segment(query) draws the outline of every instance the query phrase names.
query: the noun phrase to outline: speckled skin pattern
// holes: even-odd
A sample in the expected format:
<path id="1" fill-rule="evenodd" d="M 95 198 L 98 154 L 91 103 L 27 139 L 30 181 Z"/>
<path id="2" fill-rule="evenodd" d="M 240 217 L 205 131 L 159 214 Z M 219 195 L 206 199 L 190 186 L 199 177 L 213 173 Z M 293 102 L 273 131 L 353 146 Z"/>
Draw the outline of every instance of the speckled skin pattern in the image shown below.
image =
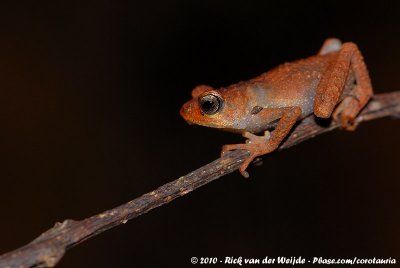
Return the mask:
<path id="1" fill-rule="evenodd" d="M 189 123 L 231 131 L 240 133 L 249 140 L 244 144 L 224 145 L 222 152 L 237 149 L 243 149 L 248 150 L 250 155 L 239 170 L 247 178 L 248 174 L 245 170 L 252 160 L 256 157 L 270 152 L 276 149 L 289 132 L 295 122 L 313 113 L 318 117 L 327 118 L 333 116 L 334 120 L 339 120 L 343 129 L 352 130 L 356 127 L 353 123 L 354 118 L 366 104 L 372 95 L 372 88 L 367 69 L 360 52 L 354 43 L 342 43 L 337 39 L 332 38 L 326 40 L 318 54 L 305 59 L 283 64 L 253 79 L 218 89 L 203 85 L 196 87 L 192 92 L 192 99 L 183 105 L 180 112 L 183 118 Z M 202 97 L 211 94 L 217 96 L 223 101 L 219 111 L 209 116 L 203 112 L 199 102 Z M 266 131 L 264 136 L 257 136 L 251 133 L 257 133 Z M 271 135 L 267 130 L 274 128 Z"/>

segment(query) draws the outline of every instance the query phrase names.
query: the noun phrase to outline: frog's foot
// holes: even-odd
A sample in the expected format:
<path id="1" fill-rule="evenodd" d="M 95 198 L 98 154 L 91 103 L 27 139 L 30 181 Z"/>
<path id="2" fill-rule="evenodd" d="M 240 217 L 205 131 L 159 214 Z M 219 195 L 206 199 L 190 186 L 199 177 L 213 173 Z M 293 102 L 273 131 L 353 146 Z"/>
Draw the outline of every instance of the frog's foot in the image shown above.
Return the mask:
<path id="1" fill-rule="evenodd" d="M 237 150 L 247 150 L 249 153 L 249 155 L 240 166 L 239 170 L 243 177 L 248 178 L 249 176 L 248 172 L 246 172 L 246 170 L 250 163 L 258 156 L 263 155 L 259 152 L 259 148 L 257 148 L 256 144 L 251 144 L 245 143 L 247 144 L 233 144 L 225 145 L 222 147 L 222 151 L 221 155 L 228 151 Z"/>
<path id="2" fill-rule="evenodd" d="M 240 167 L 239 170 L 243 177 L 247 178 L 250 176 L 246 170 L 249 165 L 256 157 L 260 156 L 269 152 L 264 149 L 268 143 L 267 142 L 270 137 L 269 131 L 265 131 L 265 134 L 262 136 L 258 136 L 248 132 L 243 133 L 243 136 L 247 138 L 246 143 L 244 144 L 235 144 L 223 145 L 221 155 L 228 151 L 237 150 L 247 150 L 249 153 L 249 155 L 244 161 Z"/>
<path id="3" fill-rule="evenodd" d="M 356 96 L 352 95 L 347 95 L 343 100 L 338 106 L 335 110 L 332 115 L 333 119 L 340 124 L 341 128 L 348 131 L 352 131 L 356 129 L 358 123 L 355 119 L 362 107 L 359 100 Z"/>
<path id="4" fill-rule="evenodd" d="M 263 144 L 270 139 L 270 133 L 267 129 L 267 131 L 265 131 L 263 136 L 258 136 L 247 131 L 242 134 L 243 137 L 247 138 L 246 143 L 249 144 Z"/>

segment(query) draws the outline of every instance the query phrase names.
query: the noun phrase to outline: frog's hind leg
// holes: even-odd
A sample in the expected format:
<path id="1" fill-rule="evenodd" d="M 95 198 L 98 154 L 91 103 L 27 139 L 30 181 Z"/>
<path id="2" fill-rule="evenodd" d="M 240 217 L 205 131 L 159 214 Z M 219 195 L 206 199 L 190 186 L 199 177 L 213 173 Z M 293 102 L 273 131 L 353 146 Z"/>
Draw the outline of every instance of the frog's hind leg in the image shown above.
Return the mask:
<path id="1" fill-rule="evenodd" d="M 372 88 L 368 72 L 361 53 L 355 43 L 344 43 L 338 52 L 336 59 L 332 62 L 323 75 L 317 89 L 314 102 L 314 112 L 316 116 L 324 118 L 330 117 L 333 111 L 339 102 L 341 96 L 348 80 L 351 69 L 354 74 L 356 84 L 348 96 L 345 97 L 333 114 L 334 118 L 339 120 L 343 129 L 351 130 L 355 128 L 354 119 L 366 104 L 372 95 Z"/>
<path id="2" fill-rule="evenodd" d="M 335 38 L 330 38 L 326 39 L 318 53 L 320 55 L 325 55 L 330 53 L 339 51 L 340 50 L 342 46 L 342 42 L 339 39 Z"/>

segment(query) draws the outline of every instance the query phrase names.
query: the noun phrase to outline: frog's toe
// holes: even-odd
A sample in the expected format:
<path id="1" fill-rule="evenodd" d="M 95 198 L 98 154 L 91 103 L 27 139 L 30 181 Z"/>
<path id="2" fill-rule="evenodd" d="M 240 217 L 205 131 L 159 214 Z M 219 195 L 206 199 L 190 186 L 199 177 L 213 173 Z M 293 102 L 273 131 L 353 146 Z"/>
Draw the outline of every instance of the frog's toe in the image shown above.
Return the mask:
<path id="1" fill-rule="evenodd" d="M 250 132 L 247 132 L 247 131 L 243 133 L 242 136 L 250 140 L 256 139 L 258 136 Z"/>
<path id="2" fill-rule="evenodd" d="M 357 126 L 358 122 L 354 121 L 359 111 L 359 101 L 355 96 L 349 95 L 341 102 L 335 110 L 332 115 L 333 119 L 340 124 L 341 128 L 350 131 L 355 130 Z"/>
<path id="3" fill-rule="evenodd" d="M 265 130 L 267 131 L 264 131 L 264 136 L 263 137 L 267 140 L 269 140 L 271 137 L 271 132 L 269 130 Z"/>
<path id="4" fill-rule="evenodd" d="M 248 144 L 230 144 L 222 146 L 221 155 L 222 157 L 226 152 L 240 149 L 243 150 L 248 150 L 246 145 Z"/>
<path id="5" fill-rule="evenodd" d="M 247 168 L 254 159 L 256 157 L 252 155 L 248 157 L 247 157 L 242 164 L 239 169 L 239 171 L 244 178 L 249 178 L 249 174 L 246 170 Z"/>
<path id="6" fill-rule="evenodd" d="M 245 132 L 241 135 L 246 138 L 247 138 L 246 143 L 249 144 L 262 144 L 266 142 L 270 137 L 270 133 L 267 129 L 267 131 L 265 131 L 263 136 L 258 136 L 249 132 Z"/>
<path id="7" fill-rule="evenodd" d="M 248 178 L 250 177 L 249 173 L 245 170 L 247 167 L 243 168 L 244 169 L 240 168 L 239 170 L 240 172 L 243 177 L 247 179 Z"/>
<path id="8" fill-rule="evenodd" d="M 340 116 L 339 120 L 342 129 L 349 131 L 354 131 L 356 128 L 358 124 L 354 119 L 354 117 L 344 112 L 345 113 L 340 114 Z"/>

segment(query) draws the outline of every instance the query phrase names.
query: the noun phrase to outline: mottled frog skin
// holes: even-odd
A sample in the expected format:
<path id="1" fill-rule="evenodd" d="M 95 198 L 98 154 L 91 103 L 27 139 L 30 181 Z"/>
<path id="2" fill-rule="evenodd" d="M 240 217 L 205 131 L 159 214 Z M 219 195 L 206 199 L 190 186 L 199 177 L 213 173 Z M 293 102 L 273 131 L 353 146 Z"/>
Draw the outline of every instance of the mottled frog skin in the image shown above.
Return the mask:
<path id="1" fill-rule="evenodd" d="M 245 170 L 249 164 L 255 157 L 271 152 L 276 149 L 296 122 L 309 115 L 314 114 L 318 117 L 327 118 L 332 116 L 335 120 L 339 120 L 343 129 L 350 130 L 355 129 L 354 119 L 372 96 L 372 88 L 367 69 L 360 52 L 354 43 L 341 43 L 339 39 L 332 38 L 326 40 L 318 54 L 305 59 L 283 64 L 253 79 L 217 89 L 204 85 L 198 86 L 192 90 L 192 99 L 183 105 L 180 112 L 183 118 L 189 123 L 240 133 L 248 139 L 246 144 L 235 144 L 223 146 L 223 152 L 236 149 L 248 150 L 250 154 L 239 170 L 246 178 L 248 174 Z M 257 133 L 266 131 L 264 136 L 257 136 L 251 133 Z M 275 129 L 271 134 L 266 130 Z"/>

